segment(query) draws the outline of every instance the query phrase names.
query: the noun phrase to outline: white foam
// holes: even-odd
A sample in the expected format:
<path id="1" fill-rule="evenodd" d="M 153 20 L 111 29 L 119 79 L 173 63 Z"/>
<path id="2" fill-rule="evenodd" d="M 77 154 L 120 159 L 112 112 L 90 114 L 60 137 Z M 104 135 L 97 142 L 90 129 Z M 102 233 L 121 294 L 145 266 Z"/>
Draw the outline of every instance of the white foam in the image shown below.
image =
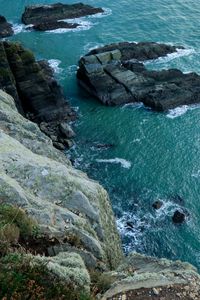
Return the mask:
<path id="1" fill-rule="evenodd" d="M 71 75 L 75 74 L 78 68 L 78 66 L 76 65 L 72 65 L 67 68 L 67 72 L 68 76 Z"/>
<path id="2" fill-rule="evenodd" d="M 88 21 L 81 19 L 70 19 L 68 20 L 63 20 L 61 21 L 65 21 L 69 23 L 78 23 L 79 25 L 78 27 L 74 28 L 60 28 L 52 30 L 48 30 L 45 32 L 50 33 L 57 33 L 57 34 L 69 32 L 74 32 L 84 30 L 89 30 L 91 28 L 93 24 L 89 21 Z"/>
<path id="3" fill-rule="evenodd" d="M 50 66 L 54 71 L 54 72 L 58 74 L 62 72 L 64 70 L 58 66 L 61 64 L 61 61 L 57 59 L 51 59 L 49 60 L 48 61 L 48 62 Z"/>
<path id="4" fill-rule="evenodd" d="M 112 14 L 112 10 L 110 8 L 106 8 L 104 7 L 102 8 L 104 12 L 95 14 L 93 15 L 89 15 L 88 18 L 102 18 L 108 16 Z"/>
<path id="5" fill-rule="evenodd" d="M 13 24 L 12 27 L 15 35 L 21 33 L 21 32 L 25 32 L 26 31 L 26 27 L 22 24 Z"/>
<path id="6" fill-rule="evenodd" d="M 144 63 L 147 65 L 153 62 L 154 63 L 166 63 L 171 61 L 177 58 L 185 56 L 189 56 L 195 53 L 195 50 L 193 48 L 181 49 L 177 48 L 176 50 L 177 51 L 172 53 L 165 55 L 167 56 L 157 58 L 157 59 L 150 60 Z"/>
<path id="7" fill-rule="evenodd" d="M 142 102 L 138 102 L 140 103 L 128 103 L 123 105 L 122 108 L 122 109 L 129 108 L 134 109 L 138 109 L 145 106 L 144 105 Z"/>
<path id="8" fill-rule="evenodd" d="M 200 170 L 196 171 L 198 172 L 192 173 L 192 175 L 191 176 L 196 178 L 200 177 Z"/>
<path id="9" fill-rule="evenodd" d="M 200 107 L 200 105 L 196 104 L 194 105 L 185 105 L 177 107 L 173 109 L 168 110 L 168 113 L 166 115 L 168 118 L 173 119 L 179 117 L 183 115 L 188 111 L 190 111 L 196 109 Z"/>
<path id="10" fill-rule="evenodd" d="M 125 168 L 129 169 L 131 166 L 131 162 L 121 158 L 116 158 L 112 159 L 96 159 L 97 162 L 106 163 L 122 164 L 120 165 L 124 168 Z"/>

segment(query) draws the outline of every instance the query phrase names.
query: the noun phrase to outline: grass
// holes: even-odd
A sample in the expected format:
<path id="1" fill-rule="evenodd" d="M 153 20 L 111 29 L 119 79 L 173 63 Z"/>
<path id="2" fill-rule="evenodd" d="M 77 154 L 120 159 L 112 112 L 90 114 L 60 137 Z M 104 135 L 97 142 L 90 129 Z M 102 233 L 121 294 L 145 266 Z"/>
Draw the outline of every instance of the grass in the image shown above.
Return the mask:
<path id="1" fill-rule="evenodd" d="M 35 221 L 26 215 L 25 211 L 19 208 L 5 204 L 0 204 L 0 254 L 4 255 L 13 244 L 17 244 L 20 238 L 24 240 L 26 240 L 37 235 L 38 231 L 38 227 Z"/>
<path id="2" fill-rule="evenodd" d="M 23 299 L 40 300 L 95 300 L 89 295 L 84 294 L 80 291 L 79 291 L 72 285 L 67 284 L 54 276 L 50 274 L 45 265 L 32 265 L 30 259 L 28 259 L 21 254 L 14 253 L 16 254 L 10 254 L 0 259 L 0 299 L 9 300 L 21 300 Z"/>

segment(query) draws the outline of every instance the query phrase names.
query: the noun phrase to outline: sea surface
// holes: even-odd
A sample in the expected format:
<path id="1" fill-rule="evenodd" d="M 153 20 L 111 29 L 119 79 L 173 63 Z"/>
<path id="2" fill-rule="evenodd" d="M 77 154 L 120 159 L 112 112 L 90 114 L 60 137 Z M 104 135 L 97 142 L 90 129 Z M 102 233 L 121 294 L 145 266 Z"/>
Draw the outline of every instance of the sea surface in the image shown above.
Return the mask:
<path id="1" fill-rule="evenodd" d="M 117 218 L 117 224 L 123 239 L 124 250 L 128 252 L 133 250 L 150 255 L 175 259 L 180 259 L 192 263 L 200 269 L 200 105 L 178 107 L 165 113 L 157 113 L 150 110 L 141 105 L 125 105 L 121 107 L 105 107 L 78 87 L 76 81 L 76 75 L 77 63 L 80 57 L 92 48 L 112 42 L 127 41 L 151 41 L 169 43 L 175 45 L 183 45 L 185 49 L 161 59 L 152 61 L 147 64 L 148 68 L 155 69 L 178 68 L 184 72 L 194 71 L 200 74 L 200 2 L 196 0 L 108 0 L 85 0 L 85 3 L 105 8 L 105 13 L 95 16 L 82 18 L 80 28 L 73 30 L 59 30 L 51 32 L 28 32 L 20 23 L 20 18 L 25 5 L 38 3 L 38 0 L 0 0 L 0 12 L 15 25 L 15 36 L 9 39 L 20 41 L 34 52 L 37 58 L 44 58 L 50 61 L 55 70 L 57 78 L 64 87 L 65 93 L 71 104 L 78 111 L 79 117 L 74 126 L 77 134 L 75 146 L 66 154 L 72 158 L 76 167 L 87 172 L 90 177 L 99 181 L 109 192 L 115 214 Z M 180 226 L 175 226 L 172 222 L 171 217 L 177 208 L 185 210 L 189 213 L 186 223 Z M 152 208 L 152 203 L 159 199 L 165 204 L 158 212 Z M 57 1 L 48 0 L 39 0 L 46 5 Z M 66 0 L 62 0 L 63 3 L 73 3 L 78 1 Z M 102 144 L 109 144 L 110 147 L 101 147 Z"/>

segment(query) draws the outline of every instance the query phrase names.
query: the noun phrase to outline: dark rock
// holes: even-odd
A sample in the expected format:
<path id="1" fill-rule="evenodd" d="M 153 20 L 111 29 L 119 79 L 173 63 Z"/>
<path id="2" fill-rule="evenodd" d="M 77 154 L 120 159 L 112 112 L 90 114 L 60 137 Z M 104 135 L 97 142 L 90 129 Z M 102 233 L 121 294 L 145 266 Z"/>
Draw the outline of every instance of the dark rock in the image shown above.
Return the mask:
<path id="1" fill-rule="evenodd" d="M 200 76 L 194 73 L 185 74 L 178 70 L 174 69 L 158 71 L 147 70 L 145 66 L 141 61 L 157 58 L 177 51 L 175 47 L 163 44 L 151 43 L 125 43 L 113 44 L 90 51 L 87 55 L 81 58 L 79 62 L 79 68 L 77 73 L 78 83 L 91 94 L 97 98 L 103 103 L 107 105 L 118 105 L 133 102 L 142 102 L 147 106 L 158 111 L 164 111 L 177 106 L 196 103 L 200 102 Z"/>
<path id="2" fill-rule="evenodd" d="M 40 125 L 41 130 L 50 137 L 53 136 L 59 143 L 63 136 L 60 131 L 60 123 L 64 122 L 66 123 L 74 120 L 76 116 L 75 112 L 70 107 L 63 94 L 62 89 L 54 78 L 53 76 L 53 72 L 47 63 L 43 61 L 37 62 L 34 57 L 31 51 L 24 49 L 19 43 L 4 42 L 0 42 L 0 88 L 12 95 L 16 103 L 16 105 L 20 113 Z"/>
<path id="3" fill-rule="evenodd" d="M 53 146 L 59 150 L 63 151 L 64 149 L 65 151 L 65 146 L 61 143 L 57 142 L 53 142 Z"/>
<path id="4" fill-rule="evenodd" d="M 105 149 L 112 148 L 116 145 L 112 144 L 96 144 L 95 146 L 100 149 Z"/>
<path id="5" fill-rule="evenodd" d="M 163 206 L 163 202 L 159 200 L 155 201 L 152 206 L 152 207 L 157 210 L 161 208 Z"/>
<path id="6" fill-rule="evenodd" d="M 64 21 L 56 21 L 54 22 L 48 22 L 34 25 L 33 28 L 34 29 L 38 31 L 44 31 L 53 30 L 61 28 L 71 29 L 76 28 L 80 25 L 76 23 L 68 23 Z"/>
<path id="7" fill-rule="evenodd" d="M 129 229 L 134 229 L 134 224 L 132 222 L 128 221 L 126 223 L 126 227 Z"/>
<path id="8" fill-rule="evenodd" d="M 75 137 L 75 134 L 71 127 L 66 123 L 62 122 L 62 124 L 61 122 L 59 126 L 60 128 L 61 134 L 63 134 L 63 136 L 67 138 L 71 138 Z"/>
<path id="9" fill-rule="evenodd" d="M 177 209 L 174 213 L 174 214 L 172 218 L 173 222 L 176 224 L 180 224 L 184 222 L 186 218 L 185 214 L 182 212 L 178 210 Z"/>
<path id="10" fill-rule="evenodd" d="M 32 23 L 34 26 L 33 28 L 37 30 L 51 30 L 59 28 L 76 28 L 79 24 L 70 24 L 61 20 L 68 19 L 72 19 L 104 12 L 102 8 L 95 8 L 89 5 L 83 4 L 84 3 L 68 4 L 57 3 L 50 5 L 35 5 L 27 6 L 22 16 L 22 22 L 27 25 Z"/>
<path id="11" fill-rule="evenodd" d="M 3 38 L 11 36 L 15 33 L 14 32 L 12 28 L 12 24 L 8 23 L 5 17 L 0 15 L 0 37 Z"/>

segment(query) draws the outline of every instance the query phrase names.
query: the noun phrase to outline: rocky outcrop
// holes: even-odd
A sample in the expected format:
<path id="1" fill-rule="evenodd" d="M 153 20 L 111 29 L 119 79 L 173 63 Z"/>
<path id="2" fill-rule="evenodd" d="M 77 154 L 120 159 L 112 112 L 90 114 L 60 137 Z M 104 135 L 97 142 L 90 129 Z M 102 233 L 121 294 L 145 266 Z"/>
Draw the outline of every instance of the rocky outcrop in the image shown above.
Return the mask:
<path id="1" fill-rule="evenodd" d="M 106 191 L 96 182 L 89 179 L 87 175 L 73 168 L 65 156 L 52 146 L 52 142 L 46 135 L 42 133 L 37 125 L 26 119 L 17 112 L 13 98 L 0 90 L 0 198 L 3 203 L 17 206 L 22 208 L 38 222 L 42 234 L 49 243 L 47 249 L 46 255 L 54 256 L 61 252 L 73 252 L 79 254 L 84 260 L 88 267 L 113 268 L 118 264 L 122 256 L 120 240 L 117 231 L 113 214 Z"/>
<path id="2" fill-rule="evenodd" d="M 35 5 L 27 6 L 22 16 L 22 22 L 27 25 L 29 24 L 33 25 L 33 28 L 37 30 L 51 30 L 59 28 L 76 28 L 79 24 L 75 24 L 65 22 L 60 20 L 68 19 L 72 19 L 81 17 L 89 15 L 92 15 L 103 12 L 103 9 L 99 8 L 95 8 L 89 5 L 83 4 L 84 3 L 68 4 L 57 3 L 50 5 Z"/>
<path id="3" fill-rule="evenodd" d="M 100 100 L 103 104 L 110 105 L 119 105 L 125 103 L 138 102 L 142 102 L 147 106 L 158 111 L 164 111 L 177 106 L 196 103 L 200 102 L 200 76 L 194 73 L 184 74 L 180 71 L 175 69 L 156 71 L 147 70 L 145 66 L 142 62 L 151 59 L 155 59 L 177 51 L 175 47 L 161 44 L 151 43 L 122 43 L 118 44 L 113 44 L 93 50 L 79 60 L 79 68 L 77 73 L 78 83 L 91 94 Z"/>
<path id="4" fill-rule="evenodd" d="M 104 295 L 101 300 L 115 300 L 119 299 L 130 300 L 140 300 L 149 299 L 176 300 L 180 299 L 185 300 L 191 299 L 196 300 L 200 298 L 200 277 L 195 268 L 189 264 L 178 261 L 171 261 L 164 259 L 159 259 L 142 255 L 135 253 L 131 253 L 126 259 L 123 264 L 119 266 L 115 272 L 109 274 L 117 279 L 111 287 Z"/>
<path id="5" fill-rule="evenodd" d="M 62 89 L 54 78 L 53 72 L 46 62 L 42 61 L 39 62 L 35 60 L 34 56 L 31 51 L 24 49 L 19 43 L 4 42 L 0 42 L 0 88 L 12 95 L 16 103 L 17 108 L 22 115 L 26 116 L 33 121 L 40 124 L 41 130 L 51 137 L 56 147 L 61 149 L 70 146 L 69 136 L 67 136 L 67 132 L 63 133 L 60 129 L 60 123 L 73 121 L 75 118 L 75 112 L 70 107 L 68 103 L 64 97 Z"/>
<path id="6" fill-rule="evenodd" d="M 4 16 L 0 16 L 0 38 L 3 38 L 8 37 L 13 35 L 14 33 L 12 26 L 12 24 L 8 23 L 5 17 Z"/>

